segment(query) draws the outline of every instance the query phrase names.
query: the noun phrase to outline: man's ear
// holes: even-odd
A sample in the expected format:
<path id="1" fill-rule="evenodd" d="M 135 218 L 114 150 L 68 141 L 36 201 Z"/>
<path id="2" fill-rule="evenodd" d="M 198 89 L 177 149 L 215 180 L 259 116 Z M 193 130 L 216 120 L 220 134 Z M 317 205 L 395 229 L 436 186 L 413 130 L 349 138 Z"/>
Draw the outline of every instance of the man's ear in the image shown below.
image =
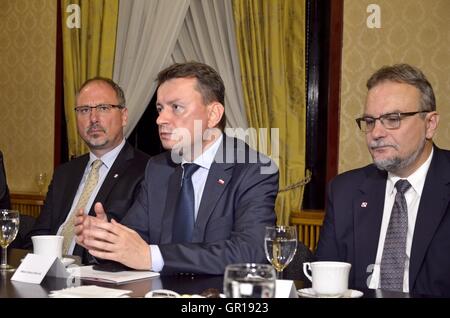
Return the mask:
<path id="1" fill-rule="evenodd" d="M 208 116 L 208 128 L 212 128 L 216 127 L 219 123 L 224 113 L 224 107 L 221 103 L 217 102 L 213 102 L 207 106 Z"/>
<path id="2" fill-rule="evenodd" d="M 439 120 L 439 114 L 435 111 L 431 112 L 426 115 L 426 138 L 428 139 L 432 139 L 435 133 L 438 126 Z"/>
<path id="3" fill-rule="evenodd" d="M 128 119 L 128 110 L 129 109 L 125 108 L 119 111 L 123 112 L 122 113 L 122 127 L 125 127 L 127 125 Z"/>

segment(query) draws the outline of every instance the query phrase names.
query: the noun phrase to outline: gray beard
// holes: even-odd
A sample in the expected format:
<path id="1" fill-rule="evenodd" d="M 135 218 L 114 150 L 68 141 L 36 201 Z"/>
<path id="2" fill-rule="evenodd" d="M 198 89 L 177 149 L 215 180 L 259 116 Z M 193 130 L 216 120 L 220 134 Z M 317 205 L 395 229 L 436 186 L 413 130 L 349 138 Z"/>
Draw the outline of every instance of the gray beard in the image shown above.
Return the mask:
<path id="1" fill-rule="evenodd" d="M 374 161 L 374 163 L 379 170 L 387 171 L 395 174 L 400 171 L 411 165 L 419 156 L 423 151 L 426 143 L 426 139 L 424 139 L 421 145 L 412 154 L 405 158 L 396 157 L 389 159 Z"/>

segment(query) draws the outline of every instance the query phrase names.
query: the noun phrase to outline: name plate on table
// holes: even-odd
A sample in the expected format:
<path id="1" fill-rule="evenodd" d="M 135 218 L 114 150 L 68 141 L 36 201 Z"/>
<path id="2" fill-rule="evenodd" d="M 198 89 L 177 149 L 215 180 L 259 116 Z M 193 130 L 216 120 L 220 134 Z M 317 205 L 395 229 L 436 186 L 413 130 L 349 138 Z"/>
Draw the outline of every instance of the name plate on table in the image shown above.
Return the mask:
<path id="1" fill-rule="evenodd" d="M 14 274 L 11 279 L 13 281 L 23 282 L 35 284 L 40 284 L 44 278 L 46 276 L 62 278 L 68 278 L 70 275 L 66 269 L 64 265 L 59 258 L 55 257 L 51 257 L 29 253 L 23 260 L 21 264 L 16 270 Z"/>
<path id="2" fill-rule="evenodd" d="M 276 280 L 275 297 L 276 298 L 298 298 L 298 296 L 296 288 L 293 280 Z"/>

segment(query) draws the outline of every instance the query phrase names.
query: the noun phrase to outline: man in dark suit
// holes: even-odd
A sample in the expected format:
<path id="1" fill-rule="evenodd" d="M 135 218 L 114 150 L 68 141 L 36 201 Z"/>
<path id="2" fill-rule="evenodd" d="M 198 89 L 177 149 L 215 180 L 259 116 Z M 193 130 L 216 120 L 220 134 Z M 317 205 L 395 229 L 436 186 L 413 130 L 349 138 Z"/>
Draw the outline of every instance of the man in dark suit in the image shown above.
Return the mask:
<path id="1" fill-rule="evenodd" d="M 5 168 L 4 169 L 3 155 L 1 151 L 0 152 L 0 209 L 9 209 L 10 207 L 10 202 L 9 189 L 7 183 Z"/>
<path id="2" fill-rule="evenodd" d="M 350 285 L 355 288 L 377 288 L 395 290 L 417 294 L 440 296 L 450 296 L 450 209 L 450 152 L 436 147 L 432 140 L 439 121 L 432 87 L 421 71 L 407 64 L 401 64 L 380 68 L 367 82 L 368 92 L 364 114 L 356 121 L 365 135 L 374 164 L 338 175 L 328 186 L 327 211 L 316 254 L 317 259 L 345 261 L 352 264 Z"/>
<path id="3" fill-rule="evenodd" d="M 54 234 L 65 235 L 64 227 L 73 227 L 74 211 L 81 198 L 86 196 L 81 208 L 84 213 L 93 214 L 93 202 L 101 202 L 107 210 L 109 219 L 121 220 L 130 207 L 140 189 L 140 184 L 143 179 L 145 169 L 149 156 L 135 149 L 124 140 L 123 129 L 127 122 L 128 115 L 123 92 L 119 86 L 111 80 L 102 78 L 94 78 L 83 84 L 76 97 L 77 106 L 75 107 L 78 132 L 89 148 L 90 152 L 59 166 L 55 171 L 50 184 L 43 209 L 37 220 L 33 230 L 29 233 L 26 247 L 31 247 L 30 236 Z M 92 192 L 84 195 L 84 186 L 87 182 L 89 173 L 93 170 L 92 163 L 100 158 L 101 162 L 99 169 L 98 180 Z M 82 247 L 76 244 L 75 239 L 66 237 L 67 253 L 82 256 L 84 263 L 88 261 Z"/>
<path id="4" fill-rule="evenodd" d="M 105 221 L 104 210 L 101 205 L 96 205 L 97 218 L 81 215 L 77 221 L 77 242 L 89 248 L 89 252 L 96 257 L 117 261 L 135 269 L 150 269 L 167 273 L 192 273 L 223 274 L 226 265 L 233 263 L 265 262 L 264 245 L 265 227 L 275 223 L 274 204 L 278 188 L 278 170 L 270 159 L 252 150 L 243 142 L 222 134 L 225 123 L 224 112 L 224 87 L 221 77 L 210 67 L 200 63 L 175 64 L 160 72 L 158 76 L 157 106 L 160 138 L 164 147 L 172 150 L 150 159 L 139 197 L 121 223 Z M 186 183 L 185 177 L 192 166 L 197 166 L 195 171 Z M 192 199 L 191 208 L 184 204 L 190 195 Z M 183 213 L 191 209 L 192 216 L 186 219 Z M 194 191 L 187 195 L 189 187 Z"/>

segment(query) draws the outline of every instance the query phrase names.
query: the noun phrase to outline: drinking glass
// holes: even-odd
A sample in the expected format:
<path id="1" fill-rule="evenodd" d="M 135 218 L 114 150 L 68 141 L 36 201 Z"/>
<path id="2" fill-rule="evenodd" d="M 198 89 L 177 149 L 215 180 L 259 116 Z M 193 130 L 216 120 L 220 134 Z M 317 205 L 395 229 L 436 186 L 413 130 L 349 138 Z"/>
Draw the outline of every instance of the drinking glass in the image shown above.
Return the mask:
<path id="1" fill-rule="evenodd" d="M 224 275 L 224 293 L 227 298 L 275 298 L 275 288 L 276 274 L 274 268 L 268 264 L 258 264 L 248 263 L 246 264 L 231 264 L 226 267 Z"/>
<path id="2" fill-rule="evenodd" d="M 285 268 L 292 260 L 295 254 L 297 246 L 297 232 L 295 226 L 270 226 L 266 227 L 265 238 L 265 253 L 268 260 L 276 270 L 278 279 L 282 279 L 282 273 Z"/>
<path id="3" fill-rule="evenodd" d="M 2 248 L 2 254 L 1 258 L 0 271 L 4 272 L 7 271 L 14 271 L 15 268 L 7 264 L 7 248 L 10 243 L 14 240 L 18 232 L 19 228 L 19 212 L 12 210 L 0 210 L 0 245 Z"/>
<path id="4" fill-rule="evenodd" d="M 38 188 L 39 192 L 39 194 L 43 194 L 44 192 L 47 180 L 47 174 L 43 172 L 41 172 L 36 175 L 36 184 Z"/>

